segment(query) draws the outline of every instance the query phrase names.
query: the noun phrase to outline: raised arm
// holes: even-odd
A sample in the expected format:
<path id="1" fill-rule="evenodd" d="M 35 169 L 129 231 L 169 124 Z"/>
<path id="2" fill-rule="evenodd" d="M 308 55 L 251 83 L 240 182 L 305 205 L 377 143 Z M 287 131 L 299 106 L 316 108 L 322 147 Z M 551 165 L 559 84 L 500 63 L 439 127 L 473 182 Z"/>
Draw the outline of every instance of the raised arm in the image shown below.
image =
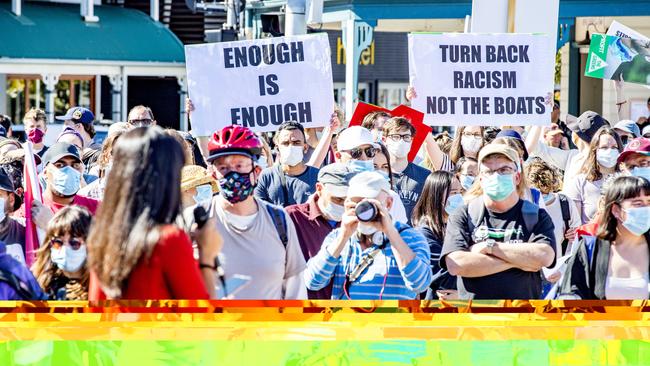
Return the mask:
<path id="1" fill-rule="evenodd" d="M 615 87 L 616 99 L 616 104 L 618 116 L 619 121 L 624 120 L 630 120 L 630 112 L 631 108 L 627 104 L 628 102 L 625 96 L 624 89 L 624 82 L 621 80 L 614 80 L 613 82 Z"/>
<path id="2" fill-rule="evenodd" d="M 306 165 L 315 167 L 320 168 L 326 156 L 330 146 L 334 132 L 341 126 L 337 113 L 333 113 L 330 121 L 330 125 L 325 127 L 323 131 L 323 134 L 310 159 Z"/>

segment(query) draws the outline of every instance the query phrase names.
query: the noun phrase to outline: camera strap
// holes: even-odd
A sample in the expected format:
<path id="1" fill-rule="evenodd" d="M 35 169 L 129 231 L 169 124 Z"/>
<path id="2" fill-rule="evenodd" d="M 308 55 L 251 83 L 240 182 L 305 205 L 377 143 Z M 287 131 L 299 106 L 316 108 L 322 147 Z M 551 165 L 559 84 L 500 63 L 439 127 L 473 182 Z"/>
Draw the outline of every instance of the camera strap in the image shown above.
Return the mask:
<path id="1" fill-rule="evenodd" d="M 380 244 L 382 245 L 376 247 L 371 251 L 365 255 L 352 271 L 350 274 L 346 274 L 347 286 L 356 281 L 360 276 L 373 262 L 378 253 L 382 251 L 385 246 L 385 243 Z"/>

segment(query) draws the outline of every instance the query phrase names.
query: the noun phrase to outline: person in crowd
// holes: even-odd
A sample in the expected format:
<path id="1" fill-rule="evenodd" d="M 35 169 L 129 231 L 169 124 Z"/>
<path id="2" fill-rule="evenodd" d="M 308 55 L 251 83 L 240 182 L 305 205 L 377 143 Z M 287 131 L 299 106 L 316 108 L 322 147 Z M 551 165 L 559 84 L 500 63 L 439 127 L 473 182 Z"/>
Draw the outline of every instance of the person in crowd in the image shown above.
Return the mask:
<path id="1" fill-rule="evenodd" d="M 33 217 L 37 226 L 45 230 L 54 213 L 69 205 L 77 205 L 85 207 L 94 215 L 99 205 L 99 201 L 78 194 L 81 184 L 83 167 L 79 150 L 76 146 L 63 142 L 58 142 L 51 146 L 43 158 L 46 187 L 43 193 L 43 203 L 35 200 L 31 208 Z"/>
<path id="2" fill-rule="evenodd" d="M 22 263 L 14 258 L 15 257 L 7 252 L 5 242 L 0 241 L 0 300 L 44 300 L 47 298 L 40 287 L 30 270 Z"/>
<path id="3" fill-rule="evenodd" d="M 569 185 L 569 180 L 574 178 L 579 173 L 586 161 L 589 151 L 590 144 L 596 132 L 603 126 L 609 125 L 608 121 L 593 111 L 586 111 L 577 118 L 567 119 L 567 127 L 572 131 L 571 140 L 578 149 L 565 150 L 548 146 L 542 142 L 540 144 L 540 137 L 544 128 L 541 126 L 535 126 L 531 127 L 526 139 L 526 148 L 531 156 L 538 156 L 553 166 L 561 170 L 564 175 L 564 181 L 563 186 Z"/>
<path id="4" fill-rule="evenodd" d="M 181 213 L 181 170 L 185 162 L 184 149 L 176 140 L 158 127 L 134 128 L 120 138 L 114 149 L 114 166 L 108 177 L 106 194 L 88 238 L 88 266 L 91 271 L 89 299 L 206 299 L 214 297 L 216 262 L 216 257 L 220 250 L 222 241 L 215 229 L 214 219 L 210 219 L 193 235 L 198 247 L 198 264 L 194 256 L 190 236 L 181 228 L 174 224 Z"/>
<path id="5" fill-rule="evenodd" d="M 634 121 L 630 120 L 622 120 L 615 124 L 613 128 L 619 136 L 624 147 L 632 140 L 635 138 L 641 137 L 641 131 L 638 125 Z"/>
<path id="6" fill-rule="evenodd" d="M 479 156 L 479 180 L 478 184 L 480 195 L 449 216 L 440 261 L 440 267 L 452 275 L 461 277 L 457 283 L 460 299 L 531 299 L 540 298 L 542 292 L 540 271 L 542 267 L 551 267 L 555 260 L 555 240 L 552 220 L 546 211 L 527 201 L 521 199 L 521 194 L 517 191 L 523 176 L 517 151 L 505 145 L 491 144 L 481 149 Z"/>
<path id="7" fill-rule="evenodd" d="M 0 242 L 5 243 L 5 252 L 24 264 L 26 256 L 25 249 L 25 223 L 11 217 L 11 214 L 21 206 L 22 200 L 13 182 L 13 177 L 9 175 L 5 168 L 0 168 Z"/>
<path id="8" fill-rule="evenodd" d="M 325 239 L 318 254 L 309 260 L 304 275 L 307 288 L 314 291 L 322 289 L 329 283 L 333 282 L 332 299 L 411 299 L 415 299 L 428 288 L 432 278 L 429 247 L 424 237 L 416 230 L 402 223 L 392 221 L 388 211 L 393 202 L 389 194 L 390 186 L 387 180 L 379 173 L 366 171 L 355 175 L 350 182 L 340 228 L 335 229 Z M 370 205 L 374 218 L 368 217 L 371 221 L 361 222 L 355 212 L 357 205 L 364 201 Z"/>
<path id="9" fill-rule="evenodd" d="M 207 169 L 207 165 L 203 156 L 198 146 L 198 143 L 196 139 L 191 133 L 183 131 L 177 131 L 183 138 L 187 149 L 190 151 L 192 158 L 192 162 L 187 164 L 200 166 Z"/>
<path id="10" fill-rule="evenodd" d="M 374 111 L 367 114 L 363 119 L 361 126 L 371 131 L 371 133 L 375 142 L 379 142 L 382 141 L 383 133 L 383 127 L 386 121 L 391 118 L 391 115 L 386 112 L 382 111 Z"/>
<path id="11" fill-rule="evenodd" d="M 616 179 L 608 188 L 605 197 L 605 206 L 595 241 L 589 245 L 585 239 L 580 239 L 578 249 L 574 256 L 569 260 L 566 274 L 563 279 L 560 294 L 561 298 L 600 299 L 649 299 L 650 246 L 650 182 L 644 178 L 629 176 L 623 176 Z"/>
<path id="12" fill-rule="evenodd" d="M 642 130 L 642 137 L 646 138 L 650 138 L 650 126 L 645 126 Z"/>
<path id="13" fill-rule="evenodd" d="M 87 265 L 87 252 L 86 241 L 92 219 L 90 212 L 81 206 L 68 206 L 56 213 L 48 225 L 44 243 L 37 252 L 36 259 L 31 269 L 39 284 L 50 300 L 88 300 L 89 276 Z"/>
<path id="14" fill-rule="evenodd" d="M 433 279 L 426 294 L 426 299 L 452 300 L 458 298 L 456 282 L 456 277 L 451 275 L 445 270 L 441 269 L 439 263 L 448 217 L 463 205 L 460 183 L 453 173 L 442 171 L 437 171 L 432 173 L 427 177 L 421 197 L 414 209 L 412 221 L 428 241 L 431 256 L 430 263 L 433 275 Z"/>
<path id="15" fill-rule="evenodd" d="M 550 147 L 559 148 L 557 149 L 568 150 L 569 148 L 568 139 L 565 135 L 563 131 L 558 124 L 552 123 L 550 127 L 545 130 L 544 135 L 544 143 Z"/>
<path id="16" fill-rule="evenodd" d="M 393 203 L 389 211 L 390 214 L 394 221 L 399 221 L 403 223 L 409 222 L 406 214 L 406 210 L 399 195 L 394 189 L 392 169 L 389 157 L 390 153 L 384 144 L 380 142 L 376 143 L 379 147 L 373 159 L 374 166 L 374 170 L 386 178 L 389 183 L 391 188 L 390 195 L 393 200 Z"/>
<path id="17" fill-rule="evenodd" d="M 79 190 L 79 195 L 101 201 L 104 195 L 106 187 L 107 177 L 112 167 L 113 161 L 112 156 L 112 152 L 117 141 L 127 130 L 119 130 L 108 135 L 102 146 L 102 149 L 96 163 L 95 167 L 90 171 L 90 175 L 98 177 L 97 179 Z"/>
<path id="18" fill-rule="evenodd" d="M 354 174 L 342 163 L 334 163 L 324 167 L 319 171 L 318 180 L 316 184 L 316 191 L 306 203 L 288 206 L 285 210 L 291 219 L 295 227 L 305 261 L 307 261 L 316 255 L 320 250 L 323 242 L 330 232 L 339 226 L 345 209 L 344 204 L 350 180 Z M 329 285 L 318 291 L 308 291 L 308 299 L 331 299 L 332 289 L 332 282 Z"/>
<path id="19" fill-rule="evenodd" d="M 203 202 L 208 202 L 212 200 L 214 193 L 218 193 L 218 185 L 213 176 L 209 173 L 207 169 L 197 165 L 185 165 L 181 172 L 181 196 L 182 205 L 184 209 Z"/>
<path id="20" fill-rule="evenodd" d="M 257 162 L 258 166 L 263 170 L 274 165 L 274 158 L 272 150 L 267 140 L 262 133 L 257 133 L 258 138 L 262 143 L 262 152 Z"/>
<path id="21" fill-rule="evenodd" d="M 556 260 L 567 254 L 571 244 L 575 240 L 576 231 L 581 225 L 581 217 L 577 208 L 565 194 L 558 193 L 562 179 L 561 174 L 557 170 L 541 159 L 537 158 L 533 158 L 526 166 L 525 171 L 528 181 L 541 192 L 545 205 L 545 209 L 553 221 L 556 246 Z M 554 284 L 559 278 L 559 273 L 552 278 L 547 279 Z"/>
<path id="22" fill-rule="evenodd" d="M 23 122 L 26 136 L 28 141 L 32 142 L 34 153 L 35 153 L 42 157 L 49 148 L 45 145 L 43 141 L 47 131 L 47 117 L 44 111 L 32 108 L 27 112 L 23 118 Z"/>
<path id="23" fill-rule="evenodd" d="M 480 149 L 487 144 L 484 138 L 484 128 L 481 126 L 460 126 L 456 131 L 452 144 L 450 155 L 451 160 L 455 165 L 463 157 L 469 157 L 475 159 L 477 159 Z"/>
<path id="24" fill-rule="evenodd" d="M 301 274 L 306 266 L 294 224 L 283 209 L 258 198 L 252 195 L 261 171 L 256 164 L 262 150 L 262 144 L 252 130 L 232 124 L 214 133 L 208 144 L 210 171 L 219 183 L 220 195 L 214 197 L 208 210 L 211 217 L 216 217 L 216 227 L 226 243 L 223 249 L 223 267 L 226 281 L 236 275 L 249 276 L 250 280 L 246 286 L 242 286 L 236 294 L 224 292 L 226 296 L 234 296 L 238 299 L 307 299 L 307 292 Z"/>
<path id="25" fill-rule="evenodd" d="M 0 158 L 4 157 L 8 152 L 20 149 L 22 149 L 22 145 L 18 141 L 13 139 L 14 138 L 8 138 L 1 141 L 0 142 Z"/>
<path id="26" fill-rule="evenodd" d="M 148 107 L 143 105 L 137 105 L 129 111 L 127 119 L 128 128 L 147 127 L 157 125 L 157 121 L 154 117 L 152 110 Z"/>
<path id="27" fill-rule="evenodd" d="M 406 211 L 407 218 L 410 219 L 412 214 L 413 209 L 420 197 L 424 183 L 430 171 L 408 161 L 408 155 L 416 131 L 408 119 L 400 117 L 393 117 L 384 124 L 383 137 L 383 141 L 389 152 L 392 171 L 392 176 L 396 191 L 400 197 Z"/>
<path id="28" fill-rule="evenodd" d="M 337 140 L 337 148 L 336 157 L 339 162 L 346 164 L 352 173 L 357 173 L 374 170 L 374 159 L 380 147 L 379 143 L 375 142 L 373 137 L 369 130 L 359 126 L 351 126 L 341 132 Z"/>
<path id="29" fill-rule="evenodd" d="M 640 137 L 630 141 L 623 151 L 619 156 L 617 160 L 621 171 L 629 175 L 631 175 L 645 178 L 650 180 L 650 138 Z"/>
<path id="30" fill-rule="evenodd" d="M 305 164 L 303 159 L 307 148 L 306 137 L 302 124 L 295 122 L 286 122 L 279 126 L 274 139 L 279 151 L 279 164 L 264 170 L 259 177 L 255 190 L 256 197 L 270 203 L 284 207 L 294 204 L 306 203 L 310 195 L 314 193 L 319 169 Z"/>
<path id="31" fill-rule="evenodd" d="M 192 149 L 187 145 L 183 136 L 179 131 L 172 129 L 166 129 L 163 131 L 175 139 L 183 148 L 184 155 L 185 159 L 185 165 L 193 165 L 194 158 Z"/>
<path id="32" fill-rule="evenodd" d="M 10 117 L 6 115 L 2 114 L 0 114 L 0 126 L 4 127 L 5 133 L 3 137 L 11 138 L 13 135 L 13 131 L 12 129 L 13 123 Z"/>
<path id="33" fill-rule="evenodd" d="M 57 116 L 54 118 L 64 122 L 64 125 L 73 129 L 81 135 L 83 141 L 81 146 L 93 150 L 101 150 L 101 145 L 93 141 L 96 134 L 94 123 L 95 117 L 92 111 L 83 107 L 73 107 L 68 110 L 64 116 Z"/>
<path id="34" fill-rule="evenodd" d="M 56 142 L 63 142 L 68 143 L 74 145 L 82 152 L 84 148 L 84 140 L 80 133 L 71 127 L 66 127 L 59 135 L 56 140 Z"/>
<path id="35" fill-rule="evenodd" d="M 617 133 L 611 127 L 602 127 L 595 134 L 591 142 L 588 155 L 583 167 L 579 174 L 566 181 L 567 183 L 563 188 L 563 193 L 574 202 L 580 213 L 581 221 L 584 224 L 588 223 L 593 218 L 597 211 L 597 204 L 602 184 L 607 177 L 617 171 L 617 160 L 623 149 L 621 141 Z"/>
<path id="36" fill-rule="evenodd" d="M 468 157 L 464 157 L 459 159 L 456 165 L 456 170 L 455 174 L 461 185 L 461 193 L 464 194 L 472 187 L 478 175 L 478 164 L 475 158 Z"/>

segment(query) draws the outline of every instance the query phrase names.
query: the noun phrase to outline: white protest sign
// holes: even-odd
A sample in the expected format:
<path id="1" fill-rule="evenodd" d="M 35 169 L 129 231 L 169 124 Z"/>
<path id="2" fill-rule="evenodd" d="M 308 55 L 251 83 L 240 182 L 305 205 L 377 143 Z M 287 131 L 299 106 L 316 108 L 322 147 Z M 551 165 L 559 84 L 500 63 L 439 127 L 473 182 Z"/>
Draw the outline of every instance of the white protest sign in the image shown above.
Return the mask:
<path id="1" fill-rule="evenodd" d="M 645 41 L 650 41 L 650 39 L 642 34 L 616 21 L 613 21 L 608 29 L 606 34 L 612 36 L 623 38 L 630 38 Z"/>
<path id="2" fill-rule="evenodd" d="M 192 130 L 198 136 L 209 136 L 215 131 L 232 124 L 248 127 L 257 132 L 275 131 L 282 122 L 295 121 L 302 123 L 305 128 L 328 126 L 334 103 L 329 40 L 326 34 L 322 34 L 269 38 L 258 40 L 191 45 L 185 47 L 187 75 L 189 96 L 195 108 L 191 116 Z"/>
<path id="3" fill-rule="evenodd" d="M 545 35 L 519 34 L 409 34 L 409 66 L 410 82 L 418 95 L 411 103 L 413 108 L 425 113 L 425 123 L 432 125 L 549 125 L 553 94 L 555 55 L 548 46 L 549 38 Z"/>

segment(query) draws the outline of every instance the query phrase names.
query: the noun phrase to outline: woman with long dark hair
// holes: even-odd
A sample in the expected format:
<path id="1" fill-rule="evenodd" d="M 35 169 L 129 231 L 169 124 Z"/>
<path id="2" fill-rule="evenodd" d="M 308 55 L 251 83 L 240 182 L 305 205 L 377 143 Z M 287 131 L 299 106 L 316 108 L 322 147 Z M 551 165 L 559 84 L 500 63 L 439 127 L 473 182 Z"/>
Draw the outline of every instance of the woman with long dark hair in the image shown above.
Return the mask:
<path id="1" fill-rule="evenodd" d="M 463 204 L 460 181 L 451 173 L 444 171 L 437 171 L 430 174 L 426 180 L 419 200 L 414 208 L 412 216 L 412 222 L 428 240 L 431 254 L 431 266 L 433 274 L 433 280 L 426 295 L 426 299 L 453 299 L 457 297 L 456 277 L 451 275 L 440 267 L 439 263 L 448 217 Z"/>
<path id="2" fill-rule="evenodd" d="M 134 128 L 119 139 L 113 151 L 113 167 L 108 177 L 105 196 L 88 239 L 89 265 L 93 275 L 91 279 L 90 300 L 102 298 L 102 292 L 109 298 L 136 299 L 192 299 L 213 297 L 214 292 L 214 265 L 221 243 L 213 223 L 207 222 L 196 236 L 199 252 L 199 263 L 194 259 L 190 236 L 175 224 L 181 210 L 181 169 L 185 162 L 184 150 L 180 143 L 157 126 Z"/>
<path id="3" fill-rule="evenodd" d="M 577 251 L 567 264 L 567 271 L 563 279 L 560 293 L 560 297 L 578 297 L 582 299 L 649 299 L 650 249 L 650 182 L 644 178 L 629 176 L 622 176 L 614 180 L 607 189 L 604 202 L 605 208 L 600 220 L 596 238 L 581 237 Z"/>

